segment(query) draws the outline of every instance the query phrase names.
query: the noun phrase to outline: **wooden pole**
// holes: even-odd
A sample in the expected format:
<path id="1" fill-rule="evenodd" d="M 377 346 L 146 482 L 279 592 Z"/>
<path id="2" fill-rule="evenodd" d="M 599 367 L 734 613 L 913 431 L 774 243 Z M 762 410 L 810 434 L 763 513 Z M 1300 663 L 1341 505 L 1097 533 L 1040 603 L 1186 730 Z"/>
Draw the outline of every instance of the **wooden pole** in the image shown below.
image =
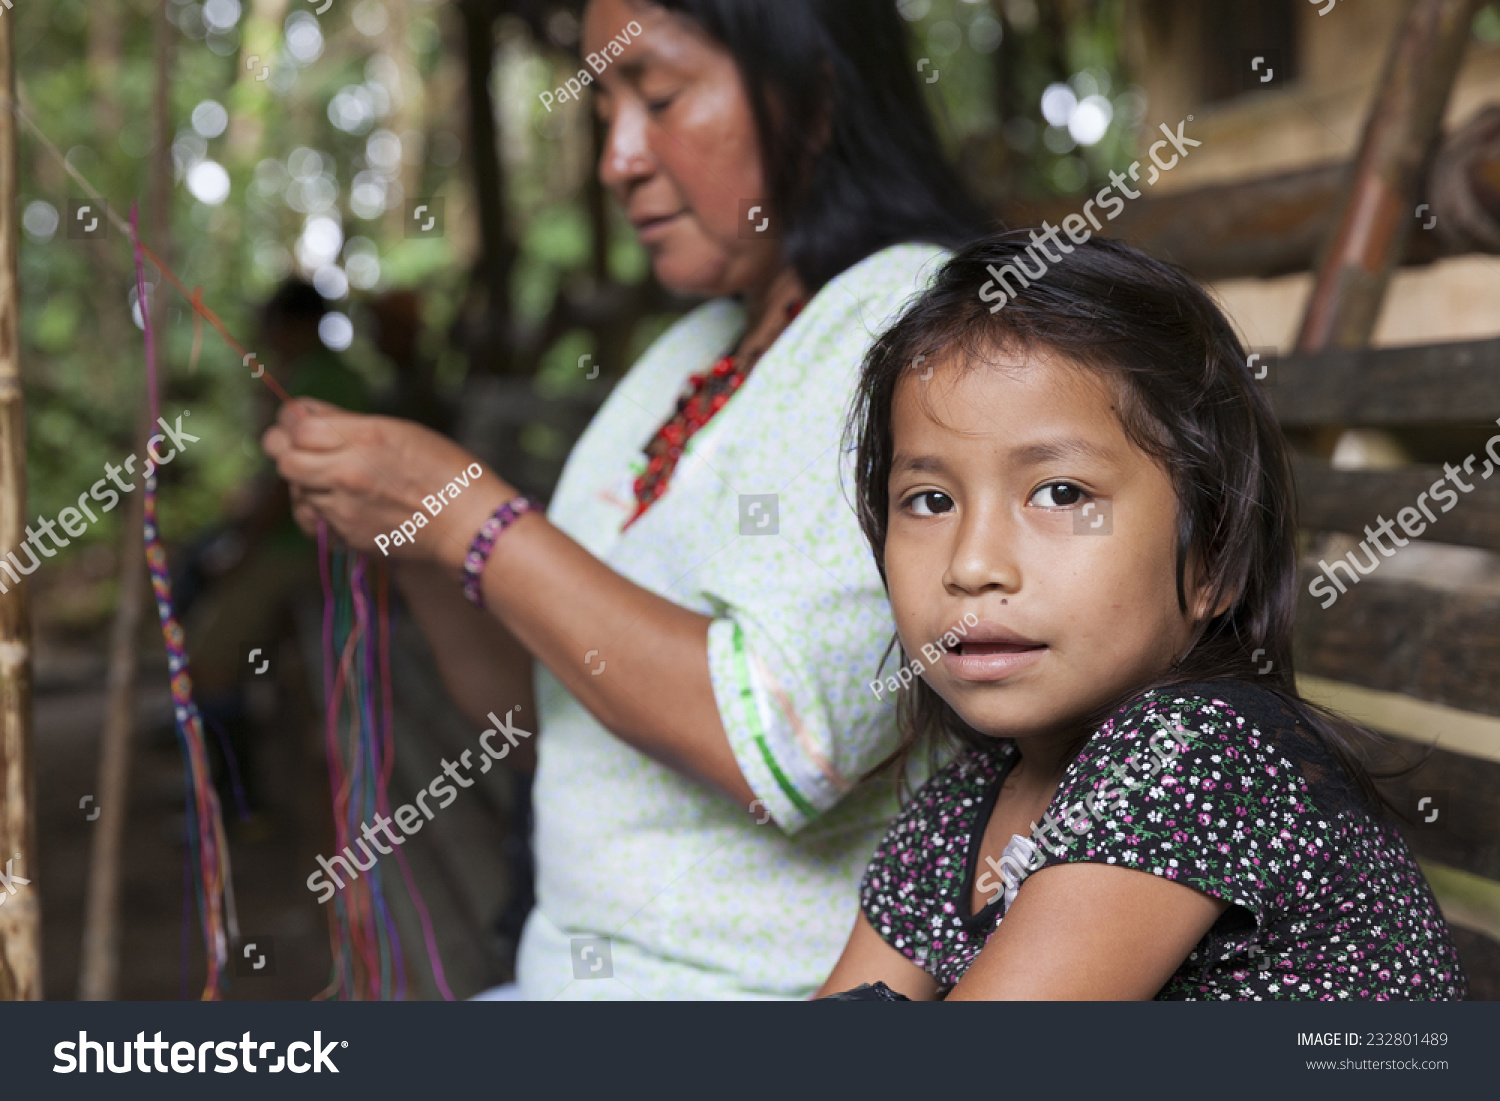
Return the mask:
<path id="1" fill-rule="evenodd" d="M 1392 45 L 1386 68 L 1366 123 L 1347 198 L 1308 303 L 1296 346 L 1300 352 L 1365 346 L 1374 330 L 1387 288 L 1416 217 L 1415 201 L 1438 140 L 1444 112 L 1469 39 L 1473 18 L 1481 0 L 1412 0 Z"/>
<path id="2" fill-rule="evenodd" d="M 102 735 L 97 789 L 99 811 L 90 862 L 78 994 L 79 1000 L 111 1000 L 117 996 L 120 932 L 120 888 L 134 714 L 137 653 L 147 575 L 143 540 L 144 488 L 132 495 L 120 540 L 119 599 L 110 635 L 105 724 Z M 173 32 L 163 0 L 155 15 L 156 84 L 153 108 L 153 153 L 148 169 L 148 230 L 155 252 L 170 264 L 171 135 L 170 87 Z M 156 331 L 163 331 L 164 293 L 153 293 L 141 309 L 150 308 Z M 146 401 L 137 433 L 137 455 L 143 455 L 152 426 Z M 160 274 L 156 286 L 165 292 Z"/>
<path id="3" fill-rule="evenodd" d="M 115 997 L 118 971 L 120 866 L 126 818 L 130 753 L 135 696 L 136 649 L 139 636 L 146 575 L 142 529 L 144 517 L 144 491 L 132 494 L 120 539 L 119 598 L 111 630 L 107 671 L 105 725 L 102 733 L 96 798 L 99 812 L 90 857 L 78 994 L 79 1000 L 110 1000 Z"/>
<path id="4" fill-rule="evenodd" d="M 31 637 L 26 586 L 16 585 L 0 597 L 0 863 L 15 861 L 7 870 L 16 894 L 0 891 L 5 897 L 0 909 L 0 1000 L 40 1000 L 42 996 L 40 940 L 40 909 L 35 884 L 14 884 L 15 875 L 34 880 L 38 872 L 35 854 L 34 765 L 32 755 L 32 666 Z M 23 541 L 27 507 L 25 410 L 19 359 L 18 223 L 17 215 L 18 175 L 13 31 L 15 19 L 0 17 L 0 549 L 13 548 Z"/>
<path id="5" fill-rule="evenodd" d="M 505 179 L 499 153 L 499 132 L 490 91 L 494 67 L 494 26 L 499 14 L 497 0 L 460 0 L 456 6 L 463 25 L 469 146 L 480 232 L 480 257 L 475 269 L 481 279 L 484 304 L 482 317 L 475 322 L 468 338 L 473 373 L 507 373 L 512 369 L 511 344 L 510 273 L 514 250 L 507 237 Z"/>

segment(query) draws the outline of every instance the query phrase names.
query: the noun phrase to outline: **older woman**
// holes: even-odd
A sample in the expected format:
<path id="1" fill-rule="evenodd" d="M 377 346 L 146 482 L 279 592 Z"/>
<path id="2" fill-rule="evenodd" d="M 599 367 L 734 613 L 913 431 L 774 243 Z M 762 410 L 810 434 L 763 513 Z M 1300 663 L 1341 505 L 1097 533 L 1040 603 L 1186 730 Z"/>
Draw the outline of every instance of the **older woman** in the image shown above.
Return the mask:
<path id="1" fill-rule="evenodd" d="M 858 366 L 872 339 L 978 221 L 938 151 L 892 0 L 590 0 L 584 19 L 584 51 L 609 59 L 593 89 L 608 135 L 598 170 L 631 219 L 664 286 L 709 299 L 658 339 L 616 389 L 574 450 L 546 516 L 488 470 L 434 515 L 423 506 L 473 460 L 452 442 L 405 421 L 342 414 L 328 406 L 288 407 L 264 444 L 294 489 L 301 524 L 326 520 L 352 547 L 369 549 L 419 511 L 429 523 L 394 547 L 402 586 L 459 704 L 475 718 L 521 699 L 534 662 L 540 741 L 535 793 L 538 901 L 525 930 L 517 970 L 527 998 L 806 997 L 829 972 L 857 908 L 857 879 L 894 805 L 892 785 L 860 781 L 895 746 L 893 716 L 868 688 L 892 634 L 890 611 L 840 483 L 839 434 Z"/>

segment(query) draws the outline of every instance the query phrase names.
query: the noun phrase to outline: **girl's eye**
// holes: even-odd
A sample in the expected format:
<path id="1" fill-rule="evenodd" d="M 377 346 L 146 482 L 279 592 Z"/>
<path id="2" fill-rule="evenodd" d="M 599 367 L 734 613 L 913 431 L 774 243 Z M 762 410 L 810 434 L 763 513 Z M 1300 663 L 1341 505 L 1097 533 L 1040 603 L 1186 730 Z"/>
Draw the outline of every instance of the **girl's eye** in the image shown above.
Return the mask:
<path id="1" fill-rule="evenodd" d="M 947 495 L 937 491 L 925 491 L 912 495 L 905 503 L 906 507 L 916 516 L 931 516 L 952 511 L 955 503 Z"/>
<path id="2" fill-rule="evenodd" d="M 656 98 L 647 98 L 645 102 L 648 110 L 651 114 L 659 114 L 669 108 L 676 98 L 676 93 L 664 97 Z"/>
<path id="3" fill-rule="evenodd" d="M 1075 506 L 1090 495 L 1085 491 L 1073 483 L 1059 482 L 1040 487 L 1033 494 L 1028 503 L 1043 508 L 1069 508 Z"/>

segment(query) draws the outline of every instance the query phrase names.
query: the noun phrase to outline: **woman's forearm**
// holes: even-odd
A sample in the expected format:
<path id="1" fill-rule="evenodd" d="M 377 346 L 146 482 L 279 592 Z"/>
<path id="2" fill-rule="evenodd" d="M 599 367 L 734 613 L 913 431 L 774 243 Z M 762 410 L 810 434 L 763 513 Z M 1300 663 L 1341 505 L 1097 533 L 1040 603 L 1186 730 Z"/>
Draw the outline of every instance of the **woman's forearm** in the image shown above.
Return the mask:
<path id="1" fill-rule="evenodd" d="M 711 618 L 688 610 L 625 579 L 539 515 L 525 515 L 498 540 L 483 578 L 486 605 L 607 729 L 638 750 L 748 806 L 755 798 L 738 765 L 720 716 L 710 676 L 706 641 Z"/>
<path id="2" fill-rule="evenodd" d="M 509 633 L 482 630 L 483 614 L 462 605 L 461 572 L 474 533 L 517 491 L 449 440 L 391 418 L 356 416 L 316 403 L 297 403 L 284 407 L 264 443 L 282 475 L 295 484 L 294 512 L 305 531 L 325 520 L 350 546 L 376 546 L 401 563 L 424 563 L 401 582 L 409 604 L 436 651 L 445 682 L 464 711 L 477 719 L 493 707 L 498 690 L 519 696 L 521 686 L 496 684 L 497 672 L 520 647 L 544 664 L 607 729 L 637 749 L 749 806 L 754 800 L 719 716 L 708 664 L 707 635 L 712 621 L 626 580 L 537 513 L 525 514 L 495 542 L 482 579 L 486 608 Z M 450 478 L 443 504 L 432 495 Z"/>
<path id="3" fill-rule="evenodd" d="M 513 707 L 522 708 L 516 726 L 537 731 L 533 691 L 533 666 L 531 654 L 500 622 L 469 604 L 464 598 L 459 584 L 444 568 L 430 563 L 399 562 L 395 574 L 406 604 L 427 639 L 446 689 L 466 719 L 480 726 L 492 725 L 486 714 L 493 712 L 502 717 Z M 524 769 L 534 760 L 535 748 L 531 741 L 522 741 L 511 759 Z"/>

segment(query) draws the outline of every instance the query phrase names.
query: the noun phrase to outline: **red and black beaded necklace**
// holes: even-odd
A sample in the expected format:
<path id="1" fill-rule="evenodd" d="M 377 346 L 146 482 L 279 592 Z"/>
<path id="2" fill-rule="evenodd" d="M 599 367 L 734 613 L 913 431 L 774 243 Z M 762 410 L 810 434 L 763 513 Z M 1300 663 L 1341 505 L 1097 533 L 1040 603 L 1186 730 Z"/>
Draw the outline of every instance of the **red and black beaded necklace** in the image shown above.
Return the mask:
<path id="1" fill-rule="evenodd" d="M 634 482 L 635 510 L 625 524 L 626 529 L 643 515 L 667 490 L 671 477 L 692 437 L 710 422 L 740 388 L 764 353 L 764 349 L 742 358 L 731 353 L 721 356 L 708 371 L 690 376 L 673 414 L 645 447 L 646 469 Z M 804 304 L 800 301 L 793 301 L 787 306 L 788 324 L 799 314 Z"/>

